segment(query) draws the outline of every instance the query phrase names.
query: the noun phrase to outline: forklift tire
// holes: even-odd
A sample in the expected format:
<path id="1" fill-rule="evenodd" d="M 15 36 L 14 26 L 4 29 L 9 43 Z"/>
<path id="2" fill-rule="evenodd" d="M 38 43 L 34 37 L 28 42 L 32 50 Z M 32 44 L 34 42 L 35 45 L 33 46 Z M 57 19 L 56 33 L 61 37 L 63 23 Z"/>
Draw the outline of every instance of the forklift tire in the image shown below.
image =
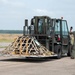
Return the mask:
<path id="1" fill-rule="evenodd" d="M 61 46 L 59 45 L 55 45 L 55 52 L 57 55 L 57 59 L 60 59 L 62 57 L 62 53 Z"/>
<path id="2" fill-rule="evenodd" d="M 72 47 L 73 46 L 69 45 L 67 56 L 71 56 L 71 53 L 72 49 L 71 51 Z"/>

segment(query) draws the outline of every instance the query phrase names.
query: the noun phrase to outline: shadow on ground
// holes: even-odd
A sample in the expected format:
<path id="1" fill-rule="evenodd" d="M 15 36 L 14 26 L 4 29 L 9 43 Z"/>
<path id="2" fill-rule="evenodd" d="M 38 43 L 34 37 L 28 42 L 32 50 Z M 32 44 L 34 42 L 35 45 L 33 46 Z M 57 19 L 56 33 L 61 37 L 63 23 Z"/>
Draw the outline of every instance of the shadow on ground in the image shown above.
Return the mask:
<path id="1" fill-rule="evenodd" d="M 61 60 L 59 59 L 58 59 L 55 57 L 49 57 L 47 58 L 34 58 L 36 59 L 32 58 L 14 58 L 2 59 L 0 61 L 13 62 L 23 62 L 36 63 L 41 63 L 51 61 Z M 63 56 L 61 59 L 64 58 Z M 65 57 L 66 57 L 66 56 L 65 55 Z"/>

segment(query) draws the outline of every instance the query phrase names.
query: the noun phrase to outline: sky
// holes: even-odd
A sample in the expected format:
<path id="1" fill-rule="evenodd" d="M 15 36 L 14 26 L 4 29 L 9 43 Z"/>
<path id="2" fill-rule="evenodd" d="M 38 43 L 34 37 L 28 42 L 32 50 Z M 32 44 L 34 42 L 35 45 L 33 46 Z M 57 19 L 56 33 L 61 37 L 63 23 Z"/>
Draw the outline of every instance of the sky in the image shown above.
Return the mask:
<path id="1" fill-rule="evenodd" d="M 36 15 L 36 16 L 40 15 L 43 16 L 41 15 L 46 15 L 53 18 L 59 18 L 63 17 L 66 21 L 67 20 L 69 28 L 71 27 L 69 26 L 73 26 L 73 30 L 75 30 L 75 0 L 0 0 L 0 30 L 22 30 L 24 25 L 24 20 L 27 19 L 30 21 L 31 18 Z"/>

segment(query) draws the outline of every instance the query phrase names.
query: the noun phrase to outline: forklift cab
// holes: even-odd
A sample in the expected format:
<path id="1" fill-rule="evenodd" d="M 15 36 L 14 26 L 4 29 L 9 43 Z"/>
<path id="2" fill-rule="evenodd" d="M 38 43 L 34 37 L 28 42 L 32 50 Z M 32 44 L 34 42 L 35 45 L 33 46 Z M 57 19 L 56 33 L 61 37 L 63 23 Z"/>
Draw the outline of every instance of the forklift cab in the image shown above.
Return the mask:
<path id="1" fill-rule="evenodd" d="M 51 51 L 56 52 L 54 53 L 58 54 L 58 58 L 60 58 L 63 53 L 68 53 L 66 54 L 70 55 L 70 49 L 69 51 L 70 47 L 70 40 L 68 27 L 67 22 L 66 20 L 58 19 L 53 19 L 47 16 L 34 16 L 31 20 L 31 25 L 29 27 L 29 34 L 32 36 L 36 37 L 36 39 L 48 49 Z"/>
<path id="2" fill-rule="evenodd" d="M 52 30 L 49 28 L 53 28 L 51 26 L 51 18 L 50 18 L 46 16 L 34 16 L 36 17 L 32 18 L 31 23 L 31 30 L 33 30 L 34 28 L 34 33 L 32 34 L 48 34 L 48 30 L 50 32 L 49 30 Z M 31 33 L 30 32 L 30 34 L 31 34 Z"/>

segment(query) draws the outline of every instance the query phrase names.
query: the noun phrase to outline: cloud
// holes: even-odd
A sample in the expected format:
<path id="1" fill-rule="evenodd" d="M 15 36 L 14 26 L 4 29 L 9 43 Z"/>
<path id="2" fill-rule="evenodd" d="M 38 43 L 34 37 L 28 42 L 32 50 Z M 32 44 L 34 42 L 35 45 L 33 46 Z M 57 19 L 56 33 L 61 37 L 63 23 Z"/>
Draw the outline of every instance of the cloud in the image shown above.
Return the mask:
<path id="1" fill-rule="evenodd" d="M 4 25 L 6 26 L 7 23 L 7 30 L 10 24 L 13 26 L 13 23 L 14 25 L 14 27 L 11 28 L 15 28 L 15 25 L 18 25 L 14 23 L 17 23 L 15 22 L 17 21 L 19 26 L 23 25 L 19 22 L 23 22 L 25 18 L 31 19 L 30 18 L 35 15 L 37 16 L 41 16 L 40 15 L 42 16 L 45 15 L 46 17 L 46 15 L 51 17 L 52 18 L 60 18 L 61 16 L 65 17 L 63 18 L 68 20 L 70 25 L 74 24 L 75 26 L 75 14 L 74 16 L 75 10 L 74 11 L 75 7 L 75 1 L 73 0 L 60 0 L 62 1 L 56 0 L 46 0 L 48 1 L 44 0 L 39 1 L 41 0 L 31 0 L 31 3 L 30 1 L 29 3 L 30 0 L 0 0 L 0 22 Z M 9 24 L 9 19 L 10 21 L 11 19 L 12 23 L 10 22 Z M 2 27 L 2 26 L 0 23 L 1 27 Z"/>
<path id="2" fill-rule="evenodd" d="M 47 10 L 43 9 L 36 9 L 36 12 L 39 13 L 49 13 Z"/>
<path id="3" fill-rule="evenodd" d="M 37 9 L 35 10 L 34 11 L 41 14 L 42 13 L 47 14 L 45 13 L 49 13 L 50 12 L 44 9 Z"/>
<path id="4" fill-rule="evenodd" d="M 51 10 L 51 11 L 44 9 L 37 9 L 33 11 L 35 12 L 35 13 L 39 15 L 46 15 L 54 18 L 55 16 L 56 18 L 59 17 L 64 16 L 62 15 L 66 13 L 65 12 L 60 10 Z"/>
<path id="5" fill-rule="evenodd" d="M 34 12 L 40 15 L 49 15 L 53 16 L 55 14 L 51 11 L 49 11 L 45 9 L 38 9 L 34 10 Z"/>

